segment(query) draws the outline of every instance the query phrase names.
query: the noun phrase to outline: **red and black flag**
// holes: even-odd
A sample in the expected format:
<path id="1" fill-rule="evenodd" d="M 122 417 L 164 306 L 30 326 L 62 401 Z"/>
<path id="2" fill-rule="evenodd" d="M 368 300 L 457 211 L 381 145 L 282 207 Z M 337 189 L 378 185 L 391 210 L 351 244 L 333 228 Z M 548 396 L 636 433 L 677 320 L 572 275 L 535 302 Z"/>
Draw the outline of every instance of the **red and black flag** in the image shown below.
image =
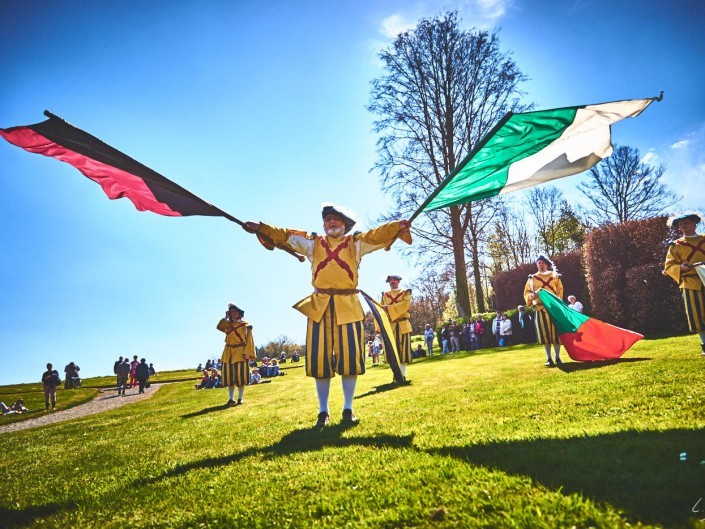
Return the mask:
<path id="1" fill-rule="evenodd" d="M 139 211 L 148 211 L 167 216 L 189 216 L 193 215 L 220 216 L 236 221 L 233 217 L 144 165 L 93 136 L 45 110 L 49 119 L 38 124 L 0 129 L 0 135 L 9 142 L 30 152 L 40 154 L 66 162 L 76 168 L 87 177 L 99 184 L 107 196 L 112 199 L 127 197 Z"/>
<path id="2" fill-rule="evenodd" d="M 216 216 L 223 217 L 244 227 L 244 223 L 226 212 L 202 199 L 184 188 L 104 142 L 45 110 L 44 114 L 50 119 L 37 124 L 0 129 L 0 135 L 9 142 L 28 151 L 57 159 L 72 165 L 88 178 L 98 183 L 110 199 L 128 198 L 139 211 L 148 211 L 167 216 Z M 280 247 L 303 262 L 304 258 L 287 248 Z"/>

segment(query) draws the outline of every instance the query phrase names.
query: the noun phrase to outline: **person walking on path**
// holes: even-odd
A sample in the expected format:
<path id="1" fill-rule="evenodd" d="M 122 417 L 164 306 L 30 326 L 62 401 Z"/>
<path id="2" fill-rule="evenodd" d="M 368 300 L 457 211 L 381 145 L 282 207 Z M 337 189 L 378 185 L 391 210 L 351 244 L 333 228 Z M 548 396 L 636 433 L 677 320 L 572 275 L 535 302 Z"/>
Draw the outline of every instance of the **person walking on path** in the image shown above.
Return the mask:
<path id="1" fill-rule="evenodd" d="M 118 365 L 117 370 L 117 379 L 118 377 L 117 391 L 118 395 L 125 395 L 125 391 L 128 383 L 128 377 L 131 371 L 131 366 L 129 360 L 129 358 L 125 357 L 124 361 Z"/>
<path id="2" fill-rule="evenodd" d="M 135 374 L 139 387 L 139 394 L 143 393 L 150 376 L 149 367 L 146 362 L 146 358 L 142 358 L 140 362 L 135 369 Z"/>
<path id="3" fill-rule="evenodd" d="M 50 402 L 52 410 L 56 408 L 56 387 L 61 384 L 61 380 L 58 371 L 54 369 L 52 363 L 47 363 L 47 371 L 43 373 L 41 383 L 42 381 L 45 398 L 45 411 L 49 410 Z"/>

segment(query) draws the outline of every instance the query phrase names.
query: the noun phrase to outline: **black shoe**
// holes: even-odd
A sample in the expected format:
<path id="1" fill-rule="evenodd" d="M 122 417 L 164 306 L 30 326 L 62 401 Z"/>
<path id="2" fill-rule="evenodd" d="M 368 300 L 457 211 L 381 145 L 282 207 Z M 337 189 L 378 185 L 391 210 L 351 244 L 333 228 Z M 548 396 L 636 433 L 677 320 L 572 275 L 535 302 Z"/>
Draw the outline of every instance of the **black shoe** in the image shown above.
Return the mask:
<path id="1" fill-rule="evenodd" d="M 406 377 L 404 377 L 402 382 L 400 382 L 395 379 L 393 379 L 392 384 L 398 385 L 401 386 L 406 386 L 411 384 L 411 381 L 406 379 Z"/>
<path id="2" fill-rule="evenodd" d="M 704 356 L 705 356 L 705 344 L 702 344 L 701 346 L 702 350 L 701 355 Z"/>
<path id="3" fill-rule="evenodd" d="M 231 407 L 236 405 L 236 402 L 234 400 L 230 399 L 225 405 L 225 407 Z"/>
<path id="4" fill-rule="evenodd" d="M 320 412 L 318 415 L 317 421 L 314 427 L 317 428 L 322 428 L 330 424 L 330 418 L 328 413 L 326 412 Z"/>
<path id="5" fill-rule="evenodd" d="M 559 365 L 559 367 L 563 365 L 563 363 L 561 359 L 560 358 L 556 358 L 556 363 L 558 367 Z"/>
<path id="6" fill-rule="evenodd" d="M 357 424 L 359 423 L 359 419 L 354 415 L 351 409 L 344 409 L 342 413 L 342 422 L 348 424 Z"/>
<path id="7" fill-rule="evenodd" d="M 552 368 L 550 367 L 555 367 L 555 363 L 550 359 L 544 364 L 546 368 L 547 367 Z"/>
<path id="8" fill-rule="evenodd" d="M 238 399 L 236 403 L 234 404 L 237 406 L 242 405 L 243 401 L 242 399 Z"/>

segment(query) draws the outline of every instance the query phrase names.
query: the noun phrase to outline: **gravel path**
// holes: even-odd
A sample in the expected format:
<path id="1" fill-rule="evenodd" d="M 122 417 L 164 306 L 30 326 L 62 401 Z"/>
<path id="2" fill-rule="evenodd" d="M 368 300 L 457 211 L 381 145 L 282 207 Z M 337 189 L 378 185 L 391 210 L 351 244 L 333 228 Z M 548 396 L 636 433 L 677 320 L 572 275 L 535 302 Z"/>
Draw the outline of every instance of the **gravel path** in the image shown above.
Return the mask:
<path id="1" fill-rule="evenodd" d="M 35 418 L 0 426 L 0 433 L 12 432 L 74 419 L 115 409 L 124 405 L 148 399 L 164 384 L 152 384 L 150 388 L 146 390 L 144 394 L 138 394 L 138 388 L 127 389 L 125 396 L 117 396 L 115 388 L 109 389 L 101 389 L 99 395 L 92 401 L 68 409 L 51 412 L 43 412 Z"/>

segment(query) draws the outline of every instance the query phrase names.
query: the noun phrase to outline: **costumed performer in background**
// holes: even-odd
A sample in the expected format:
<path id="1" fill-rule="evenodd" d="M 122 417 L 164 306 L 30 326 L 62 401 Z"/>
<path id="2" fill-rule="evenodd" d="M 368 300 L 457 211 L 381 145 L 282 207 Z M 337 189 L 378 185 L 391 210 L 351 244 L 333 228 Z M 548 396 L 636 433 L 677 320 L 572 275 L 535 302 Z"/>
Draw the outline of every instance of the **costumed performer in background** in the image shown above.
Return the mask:
<path id="1" fill-rule="evenodd" d="M 381 303 L 388 315 L 391 323 L 397 348 L 399 355 L 400 368 L 405 378 L 406 365 L 412 362 L 411 345 L 411 338 L 412 328 L 409 319 L 409 310 L 411 303 L 412 292 L 411 289 L 399 289 L 399 284 L 402 279 L 399 275 L 389 275 L 386 280 L 390 287 L 390 290 L 383 293 Z"/>
<path id="2" fill-rule="evenodd" d="M 222 368 L 223 386 L 228 387 L 229 399 L 225 406 L 242 405 L 245 387 L 250 382 L 249 359 L 255 357 L 255 349 L 251 326 L 244 319 L 244 311 L 235 305 L 230 303 L 225 316 L 217 325 L 217 329 L 225 333 L 225 346 L 222 355 Z M 236 386 L 238 390 L 238 400 L 234 401 L 234 393 Z"/>
<path id="3" fill-rule="evenodd" d="M 544 345 L 547 358 L 546 367 L 554 367 L 563 363 L 559 355 L 561 346 L 557 333 L 548 313 L 536 292 L 542 287 L 562 299 L 564 290 L 560 275 L 552 261 L 542 254 L 536 258 L 537 273 L 529 275 L 524 291 L 524 297 L 526 304 L 535 307 L 535 324 L 538 343 Z M 551 345 L 553 344 L 555 364 L 551 357 Z"/>
<path id="4" fill-rule="evenodd" d="M 697 225 L 701 220 L 701 214 L 690 212 L 668 219 L 667 225 L 681 232 L 683 236 L 670 243 L 666 256 L 664 274 L 669 276 L 678 283 L 684 301 L 687 320 L 690 331 L 699 334 L 701 342 L 701 354 L 705 357 L 705 288 L 695 269 L 694 263 L 705 261 L 705 235 L 695 233 Z"/>

